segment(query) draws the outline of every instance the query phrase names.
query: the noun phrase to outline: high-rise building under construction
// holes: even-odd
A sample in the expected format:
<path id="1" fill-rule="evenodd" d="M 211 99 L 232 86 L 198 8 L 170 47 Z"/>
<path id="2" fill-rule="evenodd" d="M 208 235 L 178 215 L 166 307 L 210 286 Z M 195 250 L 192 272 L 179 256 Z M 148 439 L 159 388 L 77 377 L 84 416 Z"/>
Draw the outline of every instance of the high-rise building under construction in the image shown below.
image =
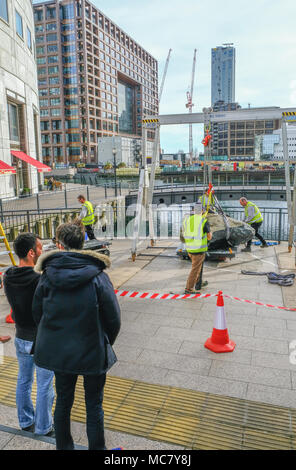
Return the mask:
<path id="1" fill-rule="evenodd" d="M 97 162 L 99 157 L 98 139 L 118 135 L 128 137 L 133 140 L 142 138 L 142 116 L 158 114 L 158 62 L 133 39 L 91 3 L 85 0 L 52 0 L 33 2 L 36 37 L 36 55 L 37 59 L 43 160 L 49 164 L 58 163 Z M 154 131 L 150 129 L 147 136 L 148 141 L 154 139 Z"/>
<path id="2" fill-rule="evenodd" d="M 223 102 L 226 104 L 235 102 L 235 48 L 230 44 L 226 44 L 212 49 L 211 62 L 211 105 L 214 106 L 218 102 Z"/>

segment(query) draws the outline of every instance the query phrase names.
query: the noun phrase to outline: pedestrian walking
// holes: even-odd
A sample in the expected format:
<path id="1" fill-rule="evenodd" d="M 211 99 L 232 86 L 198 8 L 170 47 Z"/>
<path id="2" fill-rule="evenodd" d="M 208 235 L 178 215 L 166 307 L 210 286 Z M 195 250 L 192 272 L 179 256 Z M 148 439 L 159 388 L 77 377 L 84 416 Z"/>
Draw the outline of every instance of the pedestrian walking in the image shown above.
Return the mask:
<path id="1" fill-rule="evenodd" d="M 93 206 L 90 201 L 87 201 L 84 195 L 79 195 L 77 199 L 82 204 L 82 208 L 79 217 L 78 217 L 81 221 L 85 228 L 85 230 L 89 239 L 90 240 L 96 239 L 95 238 L 95 237 L 93 229 L 93 225 L 95 221 L 94 211 Z"/>
<path id="2" fill-rule="evenodd" d="M 185 216 L 182 227 L 181 239 L 183 239 L 186 247 L 186 250 L 192 262 L 192 268 L 186 283 L 185 294 L 200 293 L 199 290 L 209 284 L 206 280 L 203 284 L 202 279 L 203 265 L 205 258 L 205 254 L 208 249 L 208 242 L 212 237 L 209 224 L 202 212 L 202 207 L 200 204 L 196 204 L 194 208 L 191 210 L 190 215 Z"/>
<path id="3" fill-rule="evenodd" d="M 261 226 L 263 222 L 263 217 L 257 205 L 252 202 L 248 201 L 245 197 L 240 198 L 240 203 L 244 208 L 245 212 L 245 216 L 244 221 L 252 227 L 255 231 L 255 237 L 259 239 L 261 242 L 260 248 L 268 247 L 267 243 L 264 238 L 260 235 L 258 231 Z M 240 251 L 244 252 L 251 252 L 251 248 L 252 238 L 247 242 L 247 246 Z"/>
<path id="4" fill-rule="evenodd" d="M 16 353 L 19 366 L 16 393 L 16 401 L 19 423 L 21 428 L 26 431 L 30 431 L 40 435 L 54 436 L 52 412 L 52 407 L 54 398 L 53 379 L 54 375 L 52 371 L 35 366 L 31 350 L 36 337 L 37 328 L 32 315 L 32 305 L 34 294 L 41 275 L 34 272 L 34 267 L 42 251 L 42 245 L 40 239 L 32 233 L 20 233 L 13 244 L 14 250 L 19 259 L 19 265 L 8 269 L 4 276 L 4 287 L 7 298 L 12 310 L 12 316 L 16 327 L 15 341 Z M 37 396 L 35 410 L 33 405 L 31 396 L 35 367 L 37 380 Z"/>
<path id="5" fill-rule="evenodd" d="M 105 450 L 103 399 L 103 394 L 107 371 L 117 360 L 112 346 L 120 330 L 120 310 L 113 286 L 108 276 L 103 270 L 111 265 L 109 257 L 93 251 L 83 250 L 84 238 L 84 226 L 80 223 L 68 223 L 58 226 L 56 233 L 56 242 L 59 249 L 45 254 L 39 260 L 35 270 L 43 272 L 35 296 L 33 306 L 33 315 L 38 327 L 34 357 L 37 365 L 54 371 L 57 397 L 54 418 L 57 450 L 71 450 L 75 448 L 71 434 L 70 415 L 74 399 L 75 386 L 79 375 L 83 375 L 87 420 L 87 433 L 90 450 Z"/>

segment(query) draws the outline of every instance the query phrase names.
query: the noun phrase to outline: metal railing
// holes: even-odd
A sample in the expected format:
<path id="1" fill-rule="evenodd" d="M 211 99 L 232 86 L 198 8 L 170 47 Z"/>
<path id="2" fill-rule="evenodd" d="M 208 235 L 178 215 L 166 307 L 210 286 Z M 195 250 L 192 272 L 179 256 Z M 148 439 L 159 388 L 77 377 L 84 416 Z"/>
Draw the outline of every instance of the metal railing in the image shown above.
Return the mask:
<path id="1" fill-rule="evenodd" d="M 62 208 L 31 210 L 25 210 L 3 211 L 0 215 L 2 224 L 9 240 L 14 240 L 19 232 L 30 231 L 37 233 L 42 238 L 47 239 L 52 237 L 55 233 L 56 228 L 60 223 L 67 222 L 75 219 L 81 210 L 73 207 L 71 208 Z M 130 223 L 134 220 L 135 214 L 134 209 L 135 205 L 126 207 L 122 205 L 98 203 L 97 208 L 97 217 L 100 212 L 99 208 L 106 211 L 107 225 L 107 230 L 106 235 L 112 238 L 120 235 L 120 238 L 127 236 L 130 237 L 133 231 Z M 179 232 L 183 218 L 186 212 L 188 213 L 188 207 L 181 206 L 170 207 L 154 207 L 153 211 L 153 215 L 155 234 L 157 238 L 173 237 L 178 238 Z M 287 209 L 281 208 L 275 208 L 259 207 L 264 219 L 260 228 L 260 232 L 266 240 L 270 240 L 279 242 L 288 240 L 289 231 L 288 216 Z M 243 220 L 244 213 L 244 209 L 224 206 L 223 209 L 227 215 L 237 220 Z M 148 222 L 143 220 L 142 234 L 148 237 Z"/>

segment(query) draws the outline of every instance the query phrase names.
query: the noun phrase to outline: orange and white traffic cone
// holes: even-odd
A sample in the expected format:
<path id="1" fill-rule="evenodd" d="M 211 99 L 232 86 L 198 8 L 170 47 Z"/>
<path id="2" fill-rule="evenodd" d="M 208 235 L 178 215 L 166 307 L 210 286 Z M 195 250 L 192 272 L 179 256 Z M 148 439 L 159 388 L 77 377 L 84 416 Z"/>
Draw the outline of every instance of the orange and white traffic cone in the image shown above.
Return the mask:
<path id="1" fill-rule="evenodd" d="M 6 323 L 15 323 L 15 322 L 12 317 L 12 310 L 11 308 L 10 314 L 6 316 Z"/>
<path id="2" fill-rule="evenodd" d="M 230 340 L 226 324 L 226 320 L 224 308 L 224 302 L 223 295 L 222 291 L 219 291 L 217 301 L 216 313 L 215 322 L 211 338 L 208 338 L 204 345 L 208 349 L 216 353 L 233 352 L 236 345 L 233 341 Z"/>

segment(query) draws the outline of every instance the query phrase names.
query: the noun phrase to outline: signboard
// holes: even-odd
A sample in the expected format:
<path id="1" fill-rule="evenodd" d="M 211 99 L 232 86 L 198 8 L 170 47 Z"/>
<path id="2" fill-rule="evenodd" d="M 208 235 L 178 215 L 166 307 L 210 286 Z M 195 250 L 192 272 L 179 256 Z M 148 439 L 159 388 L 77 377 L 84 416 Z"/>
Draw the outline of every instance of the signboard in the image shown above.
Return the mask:
<path id="1" fill-rule="evenodd" d="M 295 122 L 296 124 L 296 112 L 283 112 L 282 114 L 282 118 L 287 122 Z"/>

